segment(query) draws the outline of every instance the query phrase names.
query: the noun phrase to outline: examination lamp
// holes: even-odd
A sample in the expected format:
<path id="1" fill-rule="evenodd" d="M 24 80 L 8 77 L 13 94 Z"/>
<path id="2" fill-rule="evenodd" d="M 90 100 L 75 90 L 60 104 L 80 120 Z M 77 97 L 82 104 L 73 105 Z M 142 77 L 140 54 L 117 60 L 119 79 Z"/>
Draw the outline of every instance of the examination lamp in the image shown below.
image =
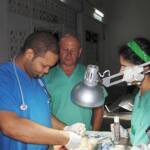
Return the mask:
<path id="1" fill-rule="evenodd" d="M 85 71 L 84 81 L 79 82 L 73 89 L 71 93 L 71 99 L 77 104 L 86 107 L 95 107 L 102 106 L 104 102 L 104 95 L 102 86 L 99 83 L 98 85 L 99 80 L 98 71 L 99 71 L 99 67 L 95 65 L 88 65 L 86 72 Z"/>
<path id="2" fill-rule="evenodd" d="M 103 76 L 99 71 L 99 67 L 95 65 L 88 65 L 84 77 L 84 81 L 79 82 L 72 90 L 71 93 L 71 98 L 73 102 L 81 106 L 86 107 L 96 107 L 103 106 L 104 104 L 104 99 L 103 86 L 108 87 L 118 84 L 122 82 L 126 82 L 131 81 L 131 79 L 139 81 L 140 80 L 142 80 L 142 78 L 139 79 L 138 77 L 143 75 L 144 77 L 144 74 L 150 72 L 150 70 L 149 70 L 146 72 L 144 72 L 144 67 L 150 65 L 150 61 L 143 64 L 139 65 L 138 65 L 132 68 L 132 69 L 130 68 L 126 70 L 110 76 L 110 72 L 111 71 L 107 70 L 103 73 Z M 108 76 L 106 77 L 104 77 L 107 72 Z M 131 70 L 133 71 L 130 71 Z"/>

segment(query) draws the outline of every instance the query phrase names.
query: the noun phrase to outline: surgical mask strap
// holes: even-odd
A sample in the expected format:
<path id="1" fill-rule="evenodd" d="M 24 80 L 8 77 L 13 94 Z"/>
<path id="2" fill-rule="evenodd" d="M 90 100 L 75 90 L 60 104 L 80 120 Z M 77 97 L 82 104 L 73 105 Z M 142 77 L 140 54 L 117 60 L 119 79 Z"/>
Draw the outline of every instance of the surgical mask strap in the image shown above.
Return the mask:
<path id="1" fill-rule="evenodd" d="M 150 61 L 150 56 L 147 55 L 137 43 L 133 40 L 127 43 L 127 44 L 130 49 L 138 56 L 145 62 L 146 62 Z"/>

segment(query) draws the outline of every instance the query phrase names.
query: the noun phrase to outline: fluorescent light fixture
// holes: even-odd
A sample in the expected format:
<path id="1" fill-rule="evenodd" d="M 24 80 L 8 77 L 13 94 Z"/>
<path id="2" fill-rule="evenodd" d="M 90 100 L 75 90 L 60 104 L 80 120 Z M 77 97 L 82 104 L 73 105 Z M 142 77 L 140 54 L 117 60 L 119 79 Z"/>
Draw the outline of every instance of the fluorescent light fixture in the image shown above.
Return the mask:
<path id="1" fill-rule="evenodd" d="M 60 0 L 61 2 L 66 3 L 66 0 Z"/>
<path id="2" fill-rule="evenodd" d="M 97 20 L 101 22 L 103 21 L 104 14 L 100 11 L 98 9 L 94 8 L 94 10 L 93 17 Z"/>
<path id="3" fill-rule="evenodd" d="M 97 14 L 94 13 L 93 16 L 95 19 L 101 22 L 103 21 L 103 18 L 102 17 L 97 15 Z"/>
<path id="4" fill-rule="evenodd" d="M 98 15 L 99 16 L 104 17 L 104 14 L 100 11 L 98 9 L 94 8 L 94 13 Z"/>

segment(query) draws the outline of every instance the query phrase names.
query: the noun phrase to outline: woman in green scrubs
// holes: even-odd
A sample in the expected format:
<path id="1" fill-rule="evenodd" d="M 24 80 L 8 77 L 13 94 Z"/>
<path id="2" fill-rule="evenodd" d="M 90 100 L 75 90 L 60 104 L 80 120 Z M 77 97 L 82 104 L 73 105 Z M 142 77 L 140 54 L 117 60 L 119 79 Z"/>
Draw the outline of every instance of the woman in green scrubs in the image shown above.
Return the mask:
<path id="1" fill-rule="evenodd" d="M 131 85 L 135 84 L 138 86 L 139 90 L 135 97 L 134 104 L 131 121 L 130 140 L 132 145 L 148 144 L 148 137 L 146 134 L 146 130 L 150 124 L 150 70 L 150 65 L 145 67 L 144 68 L 144 75 L 141 73 L 137 74 L 138 79 L 130 77 L 130 81 L 127 83 Z M 119 51 L 120 61 L 121 67 L 121 71 L 123 71 L 127 68 L 125 67 L 134 67 L 135 65 L 139 65 L 150 61 L 150 41 L 144 38 L 137 38 L 135 39 L 130 41 L 125 45 L 122 46 Z M 132 73 L 134 70 L 130 72 Z"/>

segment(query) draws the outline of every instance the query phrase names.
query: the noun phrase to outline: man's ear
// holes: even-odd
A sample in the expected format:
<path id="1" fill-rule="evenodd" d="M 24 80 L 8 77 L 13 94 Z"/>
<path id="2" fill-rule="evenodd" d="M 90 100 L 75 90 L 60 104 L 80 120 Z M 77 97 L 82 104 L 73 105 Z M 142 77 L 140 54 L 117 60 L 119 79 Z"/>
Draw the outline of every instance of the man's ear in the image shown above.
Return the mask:
<path id="1" fill-rule="evenodd" d="M 29 50 L 28 48 L 24 54 L 25 58 L 29 60 L 32 60 L 33 59 L 35 54 L 33 49 L 29 48 Z"/>
<path id="2" fill-rule="evenodd" d="M 81 47 L 79 50 L 79 57 L 80 57 L 83 49 Z"/>

